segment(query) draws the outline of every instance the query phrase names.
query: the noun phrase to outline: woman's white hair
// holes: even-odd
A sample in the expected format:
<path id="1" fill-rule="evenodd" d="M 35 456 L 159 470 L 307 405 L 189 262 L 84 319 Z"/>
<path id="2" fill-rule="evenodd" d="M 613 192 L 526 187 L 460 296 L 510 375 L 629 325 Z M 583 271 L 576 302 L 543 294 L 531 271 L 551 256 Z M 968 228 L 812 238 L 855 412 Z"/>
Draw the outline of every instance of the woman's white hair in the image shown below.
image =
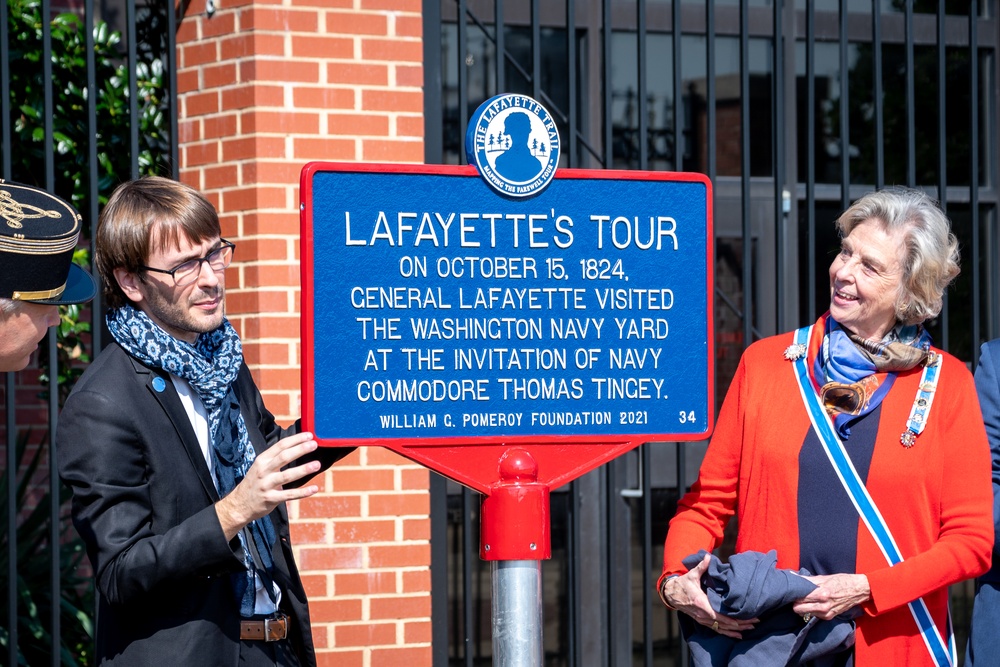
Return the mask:
<path id="1" fill-rule="evenodd" d="M 903 277 L 895 305 L 897 319 L 907 325 L 921 323 L 938 315 L 942 308 L 944 290 L 960 272 L 958 242 L 951 230 L 951 224 L 936 201 L 920 190 L 900 187 L 892 187 L 865 195 L 848 208 L 837 220 L 836 226 L 842 238 L 847 237 L 858 224 L 874 219 L 886 233 L 903 232 L 903 250 L 902 259 Z"/>

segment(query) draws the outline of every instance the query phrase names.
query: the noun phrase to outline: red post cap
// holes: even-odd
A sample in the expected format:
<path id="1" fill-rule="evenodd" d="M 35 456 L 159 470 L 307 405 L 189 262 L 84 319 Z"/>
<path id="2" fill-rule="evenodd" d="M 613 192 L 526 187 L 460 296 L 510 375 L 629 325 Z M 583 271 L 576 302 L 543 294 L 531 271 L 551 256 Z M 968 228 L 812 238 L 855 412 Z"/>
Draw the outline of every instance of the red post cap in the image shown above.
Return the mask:
<path id="1" fill-rule="evenodd" d="M 483 499 L 481 519 L 481 558 L 486 561 L 529 560 L 549 559 L 551 555 L 549 486 L 537 482 L 539 470 L 536 460 L 526 448 L 515 447 L 505 450 L 498 462 L 498 481 L 490 487 L 490 493 Z"/>

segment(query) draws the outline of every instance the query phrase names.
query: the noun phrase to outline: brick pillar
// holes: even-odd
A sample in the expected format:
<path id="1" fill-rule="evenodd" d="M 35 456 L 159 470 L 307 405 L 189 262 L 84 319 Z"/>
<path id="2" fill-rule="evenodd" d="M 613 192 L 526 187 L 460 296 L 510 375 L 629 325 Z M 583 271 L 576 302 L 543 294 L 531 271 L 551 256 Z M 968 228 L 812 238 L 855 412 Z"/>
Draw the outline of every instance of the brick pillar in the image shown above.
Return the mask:
<path id="1" fill-rule="evenodd" d="M 245 355 L 268 405 L 283 424 L 299 414 L 300 312 L 299 267 L 299 172 L 308 161 L 423 162 L 421 0 L 287 0 L 280 5 L 250 0 L 216 0 L 213 16 L 207 16 L 205 0 L 192 0 L 177 33 L 181 179 L 202 190 L 218 208 L 225 237 L 238 243 L 234 265 L 227 273 L 227 313 L 243 338 Z M 319 478 L 321 493 L 289 507 L 297 560 L 309 594 L 314 638 L 320 665 L 431 665 L 428 472 L 384 449 L 369 448 L 358 451 Z"/>

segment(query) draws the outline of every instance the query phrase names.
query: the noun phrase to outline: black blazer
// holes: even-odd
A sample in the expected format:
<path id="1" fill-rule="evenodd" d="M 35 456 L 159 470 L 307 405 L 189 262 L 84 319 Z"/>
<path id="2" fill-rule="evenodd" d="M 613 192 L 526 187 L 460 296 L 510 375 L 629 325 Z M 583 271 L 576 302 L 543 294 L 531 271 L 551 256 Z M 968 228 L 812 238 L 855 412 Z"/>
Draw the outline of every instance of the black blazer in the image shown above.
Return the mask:
<path id="1" fill-rule="evenodd" d="M 97 664 L 146 666 L 152 664 L 237 665 L 239 657 L 239 610 L 230 575 L 244 569 L 238 538 L 227 542 L 213 506 L 219 497 L 189 418 L 166 372 L 147 367 L 114 343 L 88 368 L 71 393 L 59 418 L 56 454 L 61 478 L 73 490 L 72 511 L 74 525 L 84 540 L 95 575 L 98 598 L 96 646 Z M 282 590 L 281 609 L 291 617 L 290 642 L 303 666 L 315 663 L 306 597 L 292 554 L 286 508 L 282 504 L 270 514 L 279 540 L 274 549 L 275 580 Z M 252 445 L 257 453 L 298 429 L 281 429 L 265 406 L 245 364 L 236 380 L 236 392 Z M 327 467 L 352 450 L 320 448 L 312 454 Z M 159 376 L 164 381 L 159 392 L 152 381 Z"/>

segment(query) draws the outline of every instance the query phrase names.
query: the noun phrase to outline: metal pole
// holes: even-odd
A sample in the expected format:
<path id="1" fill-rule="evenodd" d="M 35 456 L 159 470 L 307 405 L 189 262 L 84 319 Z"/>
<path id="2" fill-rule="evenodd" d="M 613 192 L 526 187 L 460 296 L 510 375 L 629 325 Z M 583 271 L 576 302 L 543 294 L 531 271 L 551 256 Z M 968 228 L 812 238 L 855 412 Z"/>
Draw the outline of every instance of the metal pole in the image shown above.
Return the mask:
<path id="1" fill-rule="evenodd" d="M 493 561 L 492 566 L 492 622 L 493 664 L 499 667 L 535 667 L 543 664 L 541 584 L 541 560 L 517 560 L 513 561 Z"/>
<path id="2" fill-rule="evenodd" d="M 491 594 L 493 666 L 498 667 L 540 667 L 543 663 L 541 584 L 541 560 L 551 558 L 550 491 L 547 485 L 538 482 L 538 465 L 528 450 L 513 446 L 503 453 L 498 462 L 499 478 L 483 501 L 481 515 L 481 559 L 491 562 Z"/>

